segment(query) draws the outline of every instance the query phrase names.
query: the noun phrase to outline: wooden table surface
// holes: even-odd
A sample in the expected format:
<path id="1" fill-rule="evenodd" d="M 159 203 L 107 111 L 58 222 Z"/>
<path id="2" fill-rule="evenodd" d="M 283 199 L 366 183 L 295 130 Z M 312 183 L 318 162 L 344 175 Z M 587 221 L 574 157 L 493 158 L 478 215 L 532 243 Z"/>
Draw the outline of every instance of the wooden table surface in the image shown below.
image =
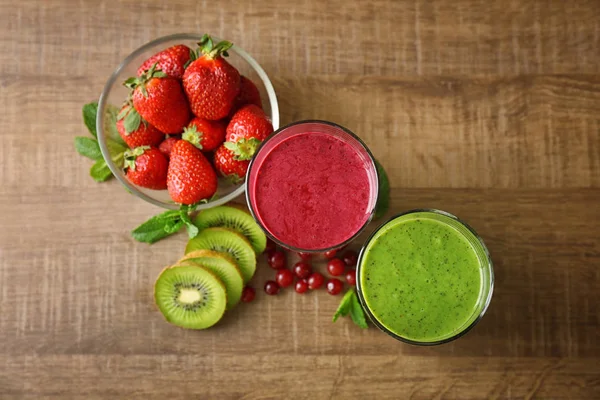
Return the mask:
<path id="1" fill-rule="evenodd" d="M 243 398 L 248 399 L 318 398 L 463 399 L 496 398 L 600 399 L 600 1 L 493 1 L 295 1 L 264 2 L 56 1 L 0 0 L 0 399 L 42 398 L 109 399 Z M 478 326 L 462 339 L 440 347 L 420 348 L 398 343 L 373 327 L 363 331 L 346 320 L 330 323 L 339 300 L 322 291 L 302 296 L 289 291 L 272 299 L 259 291 L 254 304 L 239 306 L 212 330 L 185 331 L 166 324 L 152 303 L 152 285 L 160 269 L 178 259 L 187 240 L 184 232 L 151 246 L 133 241 L 128 230 L 160 210 L 130 195 L 115 181 L 98 185 L 87 175 L 91 162 L 74 153 L 73 137 L 85 134 L 80 106 L 97 98 L 109 74 L 128 53 L 153 38 L 183 31 L 210 33 L 232 40 L 258 59 L 275 84 L 283 124 L 306 118 L 332 119 L 359 134 L 389 171 L 392 189 L 392 214 L 415 207 L 438 207 L 460 216 L 476 228 L 487 243 L 495 263 L 496 287 L 490 309 Z M 271 273 L 263 263 L 254 284 L 259 288 Z"/>

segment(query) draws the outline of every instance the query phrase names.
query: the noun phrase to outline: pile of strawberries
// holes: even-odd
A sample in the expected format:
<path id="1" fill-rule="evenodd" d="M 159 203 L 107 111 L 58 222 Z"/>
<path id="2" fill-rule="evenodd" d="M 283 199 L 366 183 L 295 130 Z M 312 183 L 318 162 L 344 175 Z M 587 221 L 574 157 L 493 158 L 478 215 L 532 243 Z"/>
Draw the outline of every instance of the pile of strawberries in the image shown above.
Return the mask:
<path id="1" fill-rule="evenodd" d="M 182 44 L 170 47 L 152 56 L 139 67 L 136 77 L 129 78 L 124 83 L 131 91 L 117 118 L 117 130 L 130 149 L 125 154 L 125 174 L 133 184 L 150 189 L 161 190 L 167 189 L 172 199 L 178 203 L 190 205 L 212 198 L 217 191 L 219 175 L 236 184 L 244 179 L 249 163 L 259 144 L 274 131 L 263 110 L 259 91 L 252 81 L 242 75 L 224 59 L 232 43 L 225 41 L 214 44 L 209 35 L 204 35 L 195 51 Z"/>

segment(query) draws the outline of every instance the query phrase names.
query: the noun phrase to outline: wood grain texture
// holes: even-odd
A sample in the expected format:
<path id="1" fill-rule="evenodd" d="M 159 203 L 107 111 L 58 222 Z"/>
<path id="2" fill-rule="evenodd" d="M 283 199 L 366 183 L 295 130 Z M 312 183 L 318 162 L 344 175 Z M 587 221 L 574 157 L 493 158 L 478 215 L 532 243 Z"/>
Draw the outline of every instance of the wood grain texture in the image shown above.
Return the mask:
<path id="1" fill-rule="evenodd" d="M 151 1 L 0 1 L 0 293 L 0 399 L 85 399 L 218 398 L 271 399 L 294 398 L 470 399 L 491 398 L 600 399 L 600 145 L 600 3 L 596 1 L 483 1 L 469 0 L 344 2 L 340 1 L 221 2 Z M 256 58 L 271 77 L 278 95 L 283 123 L 305 118 L 330 119 L 359 133 L 388 170 L 393 192 L 390 215 L 410 208 L 435 207 L 457 214 L 477 229 L 490 249 L 496 267 L 495 295 L 487 315 L 465 338 L 437 348 L 418 348 L 399 343 L 374 329 L 360 330 L 347 321 L 329 322 L 339 300 L 321 292 L 301 296 L 288 291 L 272 299 L 259 292 L 255 303 L 238 307 L 216 327 L 204 332 L 184 331 L 167 325 L 152 304 L 152 285 L 160 269 L 178 259 L 187 240 L 182 233 L 149 247 L 131 240 L 129 230 L 159 210 L 129 195 L 115 182 L 95 184 L 88 175 L 89 162 L 72 151 L 73 136 L 84 134 L 80 106 L 98 97 L 107 77 L 125 55 L 152 38 L 182 31 L 210 32 L 233 40 Z M 272 273 L 262 264 L 253 283 L 259 288 Z"/>

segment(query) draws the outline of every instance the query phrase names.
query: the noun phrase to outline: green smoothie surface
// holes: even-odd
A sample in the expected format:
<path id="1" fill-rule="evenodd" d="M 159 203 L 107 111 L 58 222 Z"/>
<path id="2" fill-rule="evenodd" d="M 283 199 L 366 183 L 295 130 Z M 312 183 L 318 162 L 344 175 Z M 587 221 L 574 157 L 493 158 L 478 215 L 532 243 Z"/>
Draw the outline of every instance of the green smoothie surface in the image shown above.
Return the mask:
<path id="1" fill-rule="evenodd" d="M 459 332 L 475 311 L 481 289 L 481 277 L 480 262 L 475 250 L 463 234 L 451 226 L 430 217 L 431 213 L 423 212 L 404 215 L 389 222 L 377 232 L 367 246 L 362 258 L 359 277 L 362 295 L 368 308 L 381 325 L 402 338 L 420 342 L 433 342 L 447 338 Z"/>

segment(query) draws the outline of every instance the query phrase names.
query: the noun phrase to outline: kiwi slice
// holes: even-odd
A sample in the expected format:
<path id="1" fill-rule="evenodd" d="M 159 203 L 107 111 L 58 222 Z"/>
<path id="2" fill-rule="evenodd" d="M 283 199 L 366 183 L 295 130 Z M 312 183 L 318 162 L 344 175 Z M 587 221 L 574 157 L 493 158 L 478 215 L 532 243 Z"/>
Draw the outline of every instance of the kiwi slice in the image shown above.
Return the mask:
<path id="1" fill-rule="evenodd" d="M 234 231 L 224 228 L 218 228 L 214 227 L 201 230 L 198 235 L 189 241 L 184 252 L 187 254 L 195 250 L 200 250 L 204 249 L 209 250 L 226 253 L 235 259 L 237 265 L 244 279 L 244 283 L 248 282 L 254 274 L 256 269 L 256 255 L 249 241 L 242 235 Z"/>
<path id="2" fill-rule="evenodd" d="M 207 250 L 197 250 L 191 252 L 178 261 L 176 265 L 195 265 L 203 267 L 216 275 L 221 280 L 225 287 L 227 294 L 227 308 L 230 309 L 236 305 L 240 300 L 244 285 L 243 277 L 234 260 L 228 254 Z"/>
<path id="3" fill-rule="evenodd" d="M 164 269 L 157 279 L 154 289 L 155 301 L 159 309 L 167 321 L 179 327 L 190 329 L 206 329 L 217 323 L 222 317 L 225 311 L 227 302 L 226 290 L 224 285 L 215 274 L 204 268 L 196 266 L 172 266 Z"/>
<path id="4" fill-rule="evenodd" d="M 199 213 L 195 218 L 194 223 L 200 230 L 213 227 L 220 227 L 227 228 L 242 234 L 249 240 L 256 254 L 260 254 L 265 251 L 267 239 L 265 234 L 246 209 L 240 205 L 228 205 L 226 206 L 220 206 L 208 209 Z"/>

